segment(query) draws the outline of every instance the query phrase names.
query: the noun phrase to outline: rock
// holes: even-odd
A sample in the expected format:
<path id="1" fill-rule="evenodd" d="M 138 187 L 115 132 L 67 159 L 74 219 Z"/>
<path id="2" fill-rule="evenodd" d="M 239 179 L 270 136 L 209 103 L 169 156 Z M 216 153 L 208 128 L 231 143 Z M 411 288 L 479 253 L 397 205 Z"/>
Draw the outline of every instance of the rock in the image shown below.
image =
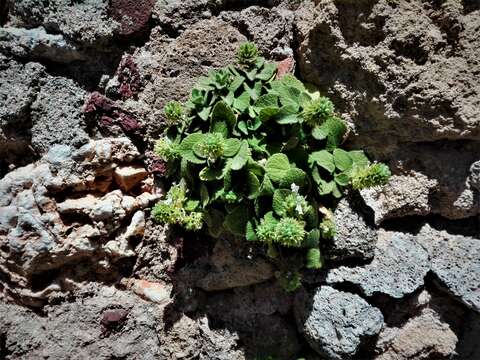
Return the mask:
<path id="1" fill-rule="evenodd" d="M 114 189 L 103 195 L 98 191 L 108 191 L 115 168 L 120 164 L 127 164 L 136 160 L 140 154 L 128 138 L 107 138 L 87 143 L 78 149 L 65 145 L 56 145 L 38 162 L 8 173 L 0 182 L 0 269 L 9 280 L 2 289 L 3 296 L 25 302 L 32 306 L 40 306 L 48 299 L 76 287 L 75 278 L 81 283 L 81 276 L 74 267 L 83 261 L 91 262 L 93 272 L 114 272 L 117 259 L 136 255 L 129 242 L 132 237 L 143 235 L 145 219 L 142 210 L 159 198 L 157 193 L 143 192 L 135 197 L 126 195 L 119 189 Z M 46 277 L 48 282 L 41 286 L 39 291 L 32 291 L 36 277 Z M 51 282 L 56 286 L 46 291 Z M 45 276 L 46 272 L 52 272 L 52 276 Z"/>
<path id="2" fill-rule="evenodd" d="M 113 287 L 108 287 L 97 289 L 89 289 L 79 295 L 75 300 L 50 307 L 45 307 L 45 316 L 41 317 L 30 311 L 15 305 L 0 304 L 0 332 L 5 340 L 5 349 L 8 359 L 23 357 L 37 358 L 42 357 L 49 357 L 57 359 L 70 359 L 74 353 L 79 358 L 93 358 L 103 359 L 113 356 L 130 358 L 142 354 L 143 359 L 152 359 L 159 358 L 161 351 L 161 343 L 156 334 L 160 329 L 158 324 L 160 320 L 157 305 L 149 303 L 128 292 L 118 290 Z"/>
<path id="3" fill-rule="evenodd" d="M 472 187 L 473 183 L 469 177 L 471 164 L 478 158 L 480 150 L 478 143 L 468 143 L 464 145 L 448 144 L 440 146 L 434 146 L 426 144 L 411 146 L 393 153 L 390 164 L 394 174 L 387 185 L 380 188 L 364 189 L 361 193 L 367 205 L 373 209 L 377 225 L 385 220 L 404 216 L 436 214 L 452 219 L 466 218 L 479 214 L 480 208 L 480 194 Z"/>
<path id="4" fill-rule="evenodd" d="M 155 2 L 155 0 L 142 0 L 138 1 L 126 0 L 111 0 L 109 7 L 109 15 L 121 25 L 119 32 L 123 36 L 133 35 L 141 31 L 146 30 Z"/>
<path id="5" fill-rule="evenodd" d="M 44 68 L 40 64 L 32 63 L 21 64 L 12 60 L 0 59 L 0 159 L 1 167 L 7 167 L 10 165 L 24 165 L 34 158 L 33 154 L 30 148 L 31 132 L 30 108 L 35 99 L 40 87 L 40 80 L 44 75 Z"/>
<path id="6" fill-rule="evenodd" d="M 207 299 L 206 311 L 210 318 L 223 324 L 230 329 L 234 329 L 242 334 L 242 338 L 252 353 L 252 357 L 259 354 L 268 354 L 278 360 L 284 359 L 289 360 L 295 358 L 300 348 L 299 342 L 294 325 L 283 319 L 281 315 L 287 314 L 291 307 L 292 300 L 291 295 L 287 293 L 273 281 L 247 287 L 237 288 L 230 292 L 221 292 L 210 295 Z M 259 337 L 258 334 L 268 327 L 269 331 Z"/>
<path id="7" fill-rule="evenodd" d="M 470 185 L 478 191 L 480 191 L 480 160 L 475 162 L 470 166 Z"/>
<path id="8" fill-rule="evenodd" d="M 296 13 L 299 63 L 300 72 L 303 79 L 318 86 L 320 91 L 333 97 L 339 111 L 353 125 L 355 136 L 351 139 L 357 147 L 367 147 L 378 154 L 397 146 L 403 150 L 413 142 L 429 142 L 442 140 L 479 139 L 480 133 L 478 104 L 480 97 L 480 91 L 475 76 L 480 68 L 476 49 L 480 46 L 480 33 L 478 14 L 466 10 L 467 5 L 453 1 L 439 3 L 421 2 L 362 1 L 356 2 L 327 0 L 320 2 L 304 2 Z"/>
<path id="9" fill-rule="evenodd" d="M 330 259 L 337 260 L 342 260 L 352 258 L 369 259 L 373 257 L 377 236 L 376 232 L 371 223 L 374 221 L 369 221 L 358 201 L 358 199 L 350 198 L 341 199 L 334 212 L 334 216 L 336 227 L 336 233 L 332 243 L 328 246 L 327 255 Z"/>
<path id="10" fill-rule="evenodd" d="M 282 59 L 289 56 L 293 56 L 292 44 L 293 40 L 293 13 L 285 9 L 269 9 L 264 7 L 252 6 L 240 11 L 225 11 L 220 14 L 220 18 L 229 23 L 238 29 L 259 47 L 264 56 Z"/>
<path id="11" fill-rule="evenodd" d="M 457 342 L 457 337 L 447 323 L 443 321 L 440 315 L 433 309 L 427 308 L 422 311 L 420 315 L 411 318 L 401 328 L 384 328 L 380 334 L 377 343 L 377 351 L 381 354 L 375 357 L 376 360 L 419 359 L 428 359 L 445 360 L 450 359 L 454 356 Z"/>
<path id="12" fill-rule="evenodd" d="M 354 284 L 360 288 L 368 297 L 378 293 L 386 294 L 394 298 L 401 298 L 406 295 L 411 293 L 423 285 L 425 276 L 430 269 L 428 254 L 416 241 L 415 236 L 396 232 L 389 232 L 381 230 L 378 234 L 378 240 L 376 245 L 374 258 L 371 263 L 363 266 L 349 267 L 343 266 L 330 270 L 327 276 L 327 283 L 332 284 L 344 282 L 349 282 Z"/>
<path id="13" fill-rule="evenodd" d="M 236 244 L 225 240 L 218 240 L 210 258 L 211 271 L 204 277 L 197 281 L 197 286 L 206 291 L 216 291 L 251 285 L 263 282 L 273 277 L 273 266 L 268 262 L 260 257 L 256 258 L 239 252 L 236 248 Z"/>
<path id="14" fill-rule="evenodd" d="M 445 231 L 439 231 L 434 229 L 427 224 L 421 230 L 417 236 L 418 242 L 427 250 L 430 260 L 431 265 L 431 270 L 438 279 L 439 285 L 448 292 L 467 306 L 475 311 L 480 312 L 480 241 L 474 238 L 458 235 L 452 235 Z"/>
<path id="15" fill-rule="evenodd" d="M 120 166 L 115 169 L 114 173 L 114 177 L 115 181 L 122 190 L 127 192 L 137 185 L 141 181 L 148 176 L 148 174 L 144 167 L 139 165 L 133 166 Z"/>
<path id="16" fill-rule="evenodd" d="M 328 359 L 336 359 L 340 360 L 353 359 L 365 340 L 378 334 L 383 327 L 383 317 L 380 310 L 370 305 L 358 295 L 339 291 L 327 286 L 322 286 L 314 291 L 313 296 L 304 292 L 298 294 L 295 304 L 295 314 L 298 327 L 314 350 Z"/>
<path id="17" fill-rule="evenodd" d="M 32 146 L 38 153 L 44 155 L 54 144 L 60 144 L 71 145 L 75 147 L 79 147 L 89 141 L 89 137 L 86 131 L 86 125 L 81 108 L 86 94 L 82 89 L 71 80 L 60 77 L 49 77 L 45 81 L 40 90 L 35 101 L 31 107 L 32 115 Z"/>
<path id="18" fill-rule="evenodd" d="M 48 3 L 38 0 L 19 0 L 17 1 L 11 1 L 9 15 L 9 25 L 16 27 L 34 28 L 43 25 L 48 33 L 62 34 L 66 39 L 81 43 L 87 46 L 96 46 L 110 41 L 114 35 L 120 31 L 121 25 L 112 18 L 108 16 L 109 8 L 109 2 L 105 0 L 95 1 L 91 1 L 83 3 L 72 2 L 68 0 L 58 0 L 53 3 Z"/>
<path id="19" fill-rule="evenodd" d="M 170 301 L 170 294 L 172 289 L 171 285 L 164 283 L 147 281 L 147 280 L 132 279 L 128 281 L 127 286 L 133 290 L 136 294 L 145 299 L 152 302 L 162 305 L 167 305 Z"/>
<path id="20" fill-rule="evenodd" d="M 63 63 L 68 63 L 85 60 L 86 56 L 72 43 L 66 41 L 62 35 L 56 34 L 48 34 L 43 27 L 28 29 L 8 27 L 0 28 L 0 51 L 11 56 L 27 59 L 40 59 Z"/>

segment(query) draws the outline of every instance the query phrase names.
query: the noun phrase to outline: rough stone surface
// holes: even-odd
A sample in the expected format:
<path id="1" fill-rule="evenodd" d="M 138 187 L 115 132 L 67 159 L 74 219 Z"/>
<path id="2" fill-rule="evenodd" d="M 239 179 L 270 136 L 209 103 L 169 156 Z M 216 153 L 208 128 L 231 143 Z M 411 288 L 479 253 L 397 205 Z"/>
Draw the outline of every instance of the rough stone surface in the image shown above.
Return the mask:
<path id="1" fill-rule="evenodd" d="M 327 276 L 327 282 L 331 284 L 346 282 L 352 283 L 358 286 L 367 296 L 371 296 L 377 293 L 387 294 L 395 298 L 401 298 L 413 292 L 423 285 L 425 276 L 429 270 L 429 260 L 428 253 L 416 241 L 414 236 L 396 232 L 379 231 L 377 244 L 372 262 L 364 266 L 350 267 L 343 266 L 330 270 Z"/>
<path id="2" fill-rule="evenodd" d="M 457 341 L 457 337 L 447 323 L 443 322 L 438 313 L 431 309 L 425 309 L 417 316 L 412 318 L 404 325 L 400 328 L 386 328 L 380 333 L 377 345 L 377 351 L 382 353 L 374 359 L 379 360 L 418 359 L 435 359 L 440 360 L 445 359 L 451 359 L 455 352 Z"/>
<path id="3" fill-rule="evenodd" d="M 215 291 L 250 285 L 265 281 L 273 277 L 273 266 L 265 260 L 261 258 L 255 258 L 254 256 L 240 252 L 237 248 L 238 244 L 223 240 L 219 240 L 216 244 L 210 259 L 210 264 L 212 268 L 205 277 L 198 280 L 197 286 L 207 291 Z"/>
<path id="4" fill-rule="evenodd" d="M 452 235 L 445 231 L 439 231 L 432 228 L 426 224 L 421 230 L 417 236 L 418 242 L 423 245 L 429 254 L 431 265 L 431 270 L 438 279 L 440 286 L 473 310 L 480 312 L 480 243 L 479 239 L 457 235 Z"/>
<path id="5" fill-rule="evenodd" d="M 3 296 L 16 298 L 32 306 L 42 305 L 49 297 L 77 287 L 68 271 L 78 272 L 75 266 L 83 261 L 99 262 L 92 272 L 104 272 L 114 268 L 117 260 L 136 255 L 129 240 L 144 233 L 144 216 L 141 210 L 160 197 L 156 193 L 144 192 L 135 197 L 124 194 L 118 189 L 107 192 L 111 187 L 113 172 L 118 163 L 133 161 L 140 155 L 134 145 L 126 138 L 92 141 L 78 149 L 63 145 L 56 145 L 37 163 L 26 166 L 9 173 L 0 181 L 0 243 L 0 270 L 7 280 L 2 287 Z M 35 282 L 43 277 L 46 283 L 39 286 Z M 82 277 L 79 272 L 75 276 Z"/>
<path id="6" fill-rule="evenodd" d="M 297 13 L 297 27 L 300 46 L 298 50 L 300 71 L 304 79 L 317 85 L 335 99 L 340 112 L 350 120 L 356 135 L 352 140 L 358 145 L 374 147 L 377 153 L 401 143 L 463 139 L 479 139 L 480 133 L 479 118 L 480 88 L 475 76 L 480 69 L 478 54 L 480 26 L 475 4 L 470 11 L 468 4 L 456 1 L 433 2 L 387 1 L 366 0 L 357 2 L 328 0 L 319 2 L 303 2 L 303 6 Z"/>
<path id="7" fill-rule="evenodd" d="M 82 108 L 86 94 L 74 81 L 59 77 L 47 77 L 43 83 L 35 101 L 31 107 L 32 129 L 32 145 L 38 154 L 43 154 L 49 150 L 53 145 L 58 144 L 71 145 L 75 147 L 79 147 L 89 141 L 85 121 L 83 117 Z"/>
<path id="8" fill-rule="evenodd" d="M 329 258 L 335 260 L 341 260 L 353 258 L 365 259 L 369 259 L 373 257 L 377 236 L 376 231 L 372 225 L 372 221 L 368 219 L 357 200 L 359 199 L 349 198 L 344 198 L 338 204 L 334 212 L 334 216 L 336 227 L 336 233 L 332 243 L 327 248 L 327 253 Z"/>
<path id="9" fill-rule="evenodd" d="M 295 312 L 299 329 L 304 335 L 311 346 L 321 355 L 329 359 L 345 360 L 353 358 L 366 338 L 377 335 L 383 327 L 383 317 L 380 310 L 370 305 L 363 299 L 357 295 L 336 290 L 328 286 L 322 286 L 314 291 L 313 296 L 303 292 L 297 297 L 295 305 Z"/>

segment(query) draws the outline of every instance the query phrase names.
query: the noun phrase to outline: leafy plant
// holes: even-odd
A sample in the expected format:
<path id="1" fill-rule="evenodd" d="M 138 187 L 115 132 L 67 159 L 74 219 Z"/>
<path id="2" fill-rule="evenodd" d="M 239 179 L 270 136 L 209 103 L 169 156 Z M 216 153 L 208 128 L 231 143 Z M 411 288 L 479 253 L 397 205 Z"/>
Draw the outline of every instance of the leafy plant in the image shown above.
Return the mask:
<path id="1" fill-rule="evenodd" d="M 320 249 L 321 239 L 332 239 L 335 235 L 335 224 L 332 212 L 322 205 L 333 205 L 349 187 L 354 190 L 385 184 L 391 175 L 388 167 L 380 163 L 371 163 L 362 151 L 340 149 L 347 133 L 347 126 L 336 113 L 332 102 L 291 75 L 276 77 L 276 65 L 264 60 L 253 43 L 247 43 L 240 46 L 237 56 L 238 63 L 209 73 L 198 81 L 186 103 L 169 102 L 164 109 L 167 128 L 156 144 L 155 151 L 168 165 L 168 176 L 175 182 L 165 198 L 155 206 L 152 216 L 161 223 L 179 225 L 188 230 L 206 229 L 211 236 L 217 237 L 230 233 L 264 245 L 267 256 L 278 266 L 277 279 L 287 291 L 293 291 L 301 284 L 301 268 L 318 269 L 324 265 Z"/>

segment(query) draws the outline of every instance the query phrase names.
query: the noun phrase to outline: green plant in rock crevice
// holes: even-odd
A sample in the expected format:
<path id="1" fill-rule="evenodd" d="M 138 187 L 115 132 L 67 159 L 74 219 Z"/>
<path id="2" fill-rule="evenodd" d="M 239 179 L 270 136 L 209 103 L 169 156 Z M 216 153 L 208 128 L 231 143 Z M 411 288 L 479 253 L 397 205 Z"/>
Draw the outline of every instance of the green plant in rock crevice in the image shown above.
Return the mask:
<path id="1" fill-rule="evenodd" d="M 163 136 L 156 144 L 155 151 L 169 166 L 168 176 L 178 183 L 170 189 L 165 200 L 160 201 L 153 210 L 153 216 L 158 222 L 178 225 L 190 230 L 206 229 L 211 236 L 218 237 L 230 233 L 265 245 L 267 255 L 278 267 L 277 277 L 286 290 L 292 291 L 298 287 L 301 279 L 300 272 L 302 268 L 319 269 L 323 263 L 320 250 L 321 240 L 335 237 L 335 224 L 331 211 L 319 204 L 333 204 L 349 187 L 355 190 L 387 183 L 390 175 L 389 167 L 380 163 L 371 163 L 361 150 L 349 151 L 339 148 L 347 135 L 347 126 L 335 112 L 334 105 L 328 98 L 311 91 L 291 74 L 276 78 L 276 65 L 259 56 L 256 46 L 251 43 L 241 44 L 237 57 L 238 63 L 213 71 L 201 78 L 192 90 L 189 100 L 183 104 L 171 101 L 164 109 L 167 128 Z"/>

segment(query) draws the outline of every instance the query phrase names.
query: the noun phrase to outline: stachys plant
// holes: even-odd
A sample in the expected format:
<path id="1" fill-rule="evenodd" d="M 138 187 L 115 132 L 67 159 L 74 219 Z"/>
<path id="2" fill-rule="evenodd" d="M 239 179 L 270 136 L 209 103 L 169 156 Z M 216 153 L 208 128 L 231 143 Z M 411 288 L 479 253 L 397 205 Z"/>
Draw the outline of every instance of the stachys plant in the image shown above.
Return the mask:
<path id="1" fill-rule="evenodd" d="M 336 113 L 331 100 L 308 88 L 292 75 L 276 76 L 277 67 L 260 56 L 254 43 L 241 44 L 237 57 L 237 63 L 215 71 L 199 80 L 186 103 L 170 102 L 164 108 L 167 128 L 163 136 L 156 144 L 155 151 L 169 165 L 167 175 L 175 182 L 165 198 L 153 208 L 153 217 L 161 223 L 175 224 L 192 231 L 206 229 L 211 236 L 218 237 L 227 232 L 265 245 L 267 255 L 278 267 L 279 281 L 286 290 L 293 291 L 300 285 L 302 267 L 317 269 L 322 266 L 320 247 L 322 239 L 332 239 L 335 234 L 335 223 L 331 212 L 324 205 L 331 204 L 350 188 L 355 190 L 385 184 L 390 176 L 389 167 L 380 163 L 371 163 L 361 150 L 349 151 L 339 148 L 346 137 L 347 126 Z"/>

